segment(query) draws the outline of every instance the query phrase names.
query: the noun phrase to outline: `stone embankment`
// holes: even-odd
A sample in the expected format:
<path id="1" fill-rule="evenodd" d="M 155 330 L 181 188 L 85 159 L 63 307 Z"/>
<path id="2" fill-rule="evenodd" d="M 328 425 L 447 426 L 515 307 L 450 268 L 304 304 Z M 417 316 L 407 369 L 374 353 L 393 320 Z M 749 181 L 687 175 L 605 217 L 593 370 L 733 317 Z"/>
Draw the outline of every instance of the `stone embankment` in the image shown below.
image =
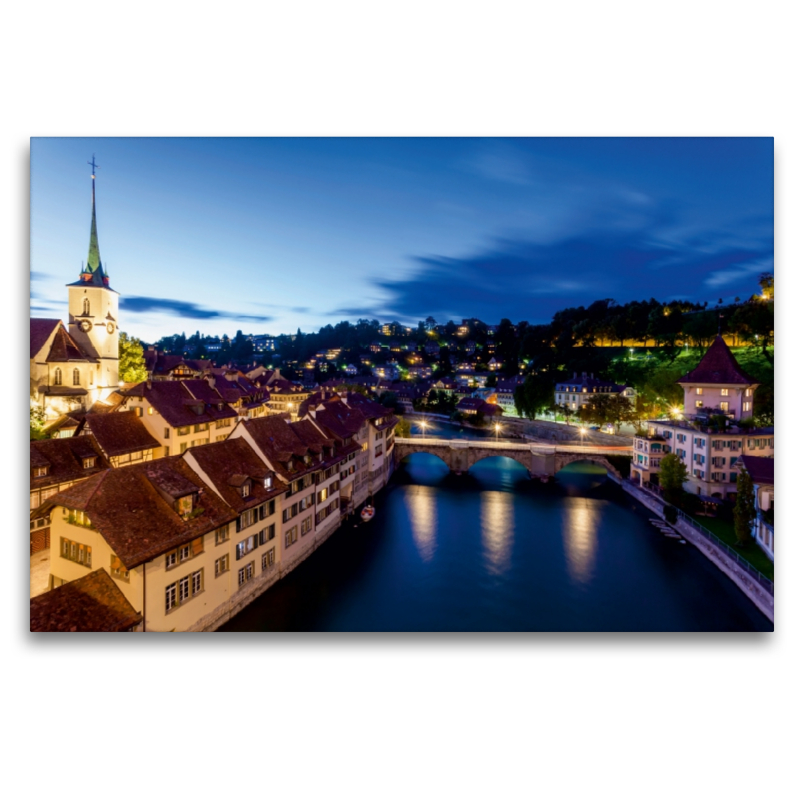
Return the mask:
<path id="1" fill-rule="evenodd" d="M 730 578 L 733 582 L 774 625 L 774 597 L 726 553 L 680 518 L 673 526 L 686 540 L 692 544 L 719 569 Z M 620 481 L 622 488 L 663 520 L 664 503 L 659 497 L 633 485 L 628 481 Z"/>

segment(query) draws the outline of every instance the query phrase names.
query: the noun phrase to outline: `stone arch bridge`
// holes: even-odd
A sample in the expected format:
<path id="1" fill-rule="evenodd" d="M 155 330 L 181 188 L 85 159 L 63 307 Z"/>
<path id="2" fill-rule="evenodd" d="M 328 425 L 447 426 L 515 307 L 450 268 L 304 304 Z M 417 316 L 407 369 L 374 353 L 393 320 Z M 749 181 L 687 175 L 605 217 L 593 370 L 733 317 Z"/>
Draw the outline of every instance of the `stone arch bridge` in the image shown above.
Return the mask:
<path id="1" fill-rule="evenodd" d="M 412 453 L 428 453 L 438 457 L 456 474 L 464 474 L 476 463 L 486 458 L 501 456 L 511 458 L 528 470 L 529 476 L 545 481 L 569 464 L 578 461 L 592 461 L 605 467 L 610 477 L 618 482 L 622 479 L 619 470 L 607 459 L 609 455 L 632 456 L 632 447 L 613 447 L 566 445 L 553 446 L 502 441 L 480 440 L 453 440 L 422 437 L 408 438 L 395 438 L 394 451 L 395 466 Z"/>

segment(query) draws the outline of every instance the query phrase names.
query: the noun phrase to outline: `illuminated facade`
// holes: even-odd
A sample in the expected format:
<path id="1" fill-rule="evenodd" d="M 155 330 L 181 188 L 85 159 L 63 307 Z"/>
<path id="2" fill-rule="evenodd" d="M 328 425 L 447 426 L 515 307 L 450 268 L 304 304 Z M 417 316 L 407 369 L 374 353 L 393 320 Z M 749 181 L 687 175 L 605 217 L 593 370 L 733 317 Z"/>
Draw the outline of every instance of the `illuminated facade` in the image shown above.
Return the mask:
<path id="1" fill-rule="evenodd" d="M 95 177 L 93 168 L 92 181 L 92 217 L 88 258 L 76 282 L 68 285 L 69 330 L 58 319 L 31 319 L 30 332 L 30 387 L 31 405 L 42 409 L 46 422 L 70 411 L 90 408 L 94 402 L 106 400 L 119 386 L 119 337 L 118 320 L 119 294 L 111 288 L 100 258 L 97 233 L 95 195 Z"/>

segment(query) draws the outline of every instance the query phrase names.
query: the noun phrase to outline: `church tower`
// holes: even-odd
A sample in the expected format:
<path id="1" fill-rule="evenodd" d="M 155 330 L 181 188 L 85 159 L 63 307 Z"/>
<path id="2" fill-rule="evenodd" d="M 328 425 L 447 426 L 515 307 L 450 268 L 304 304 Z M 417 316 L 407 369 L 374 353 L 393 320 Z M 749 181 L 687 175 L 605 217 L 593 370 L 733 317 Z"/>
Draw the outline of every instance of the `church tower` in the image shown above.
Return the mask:
<path id="1" fill-rule="evenodd" d="M 86 265 L 82 269 L 77 282 L 68 285 L 69 293 L 69 333 L 86 353 L 98 359 L 95 375 L 90 383 L 99 390 L 97 399 L 103 399 L 119 387 L 119 343 L 118 316 L 119 294 L 111 288 L 100 258 L 97 231 L 95 194 L 96 166 L 93 156 L 92 163 L 92 212 L 89 250 Z"/>

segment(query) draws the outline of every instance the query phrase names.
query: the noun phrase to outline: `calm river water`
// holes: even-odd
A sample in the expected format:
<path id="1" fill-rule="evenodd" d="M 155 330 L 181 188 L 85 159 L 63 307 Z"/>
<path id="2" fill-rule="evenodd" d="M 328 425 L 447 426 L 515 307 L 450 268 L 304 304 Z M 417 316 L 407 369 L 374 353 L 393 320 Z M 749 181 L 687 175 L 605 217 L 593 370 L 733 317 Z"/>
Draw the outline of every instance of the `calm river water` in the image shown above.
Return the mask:
<path id="1" fill-rule="evenodd" d="M 572 464 L 547 485 L 531 481 L 522 467 L 506 458 L 485 459 L 461 477 L 450 475 L 446 466 L 435 457 L 417 453 L 399 467 L 388 487 L 375 497 L 376 517 L 367 524 L 346 523 L 306 561 L 221 629 L 227 631 L 770 631 L 773 625 L 691 545 L 664 538 L 646 521 L 653 515 L 607 478 L 604 468 L 588 463 Z M 457 434 L 441 425 L 436 436 Z"/>

